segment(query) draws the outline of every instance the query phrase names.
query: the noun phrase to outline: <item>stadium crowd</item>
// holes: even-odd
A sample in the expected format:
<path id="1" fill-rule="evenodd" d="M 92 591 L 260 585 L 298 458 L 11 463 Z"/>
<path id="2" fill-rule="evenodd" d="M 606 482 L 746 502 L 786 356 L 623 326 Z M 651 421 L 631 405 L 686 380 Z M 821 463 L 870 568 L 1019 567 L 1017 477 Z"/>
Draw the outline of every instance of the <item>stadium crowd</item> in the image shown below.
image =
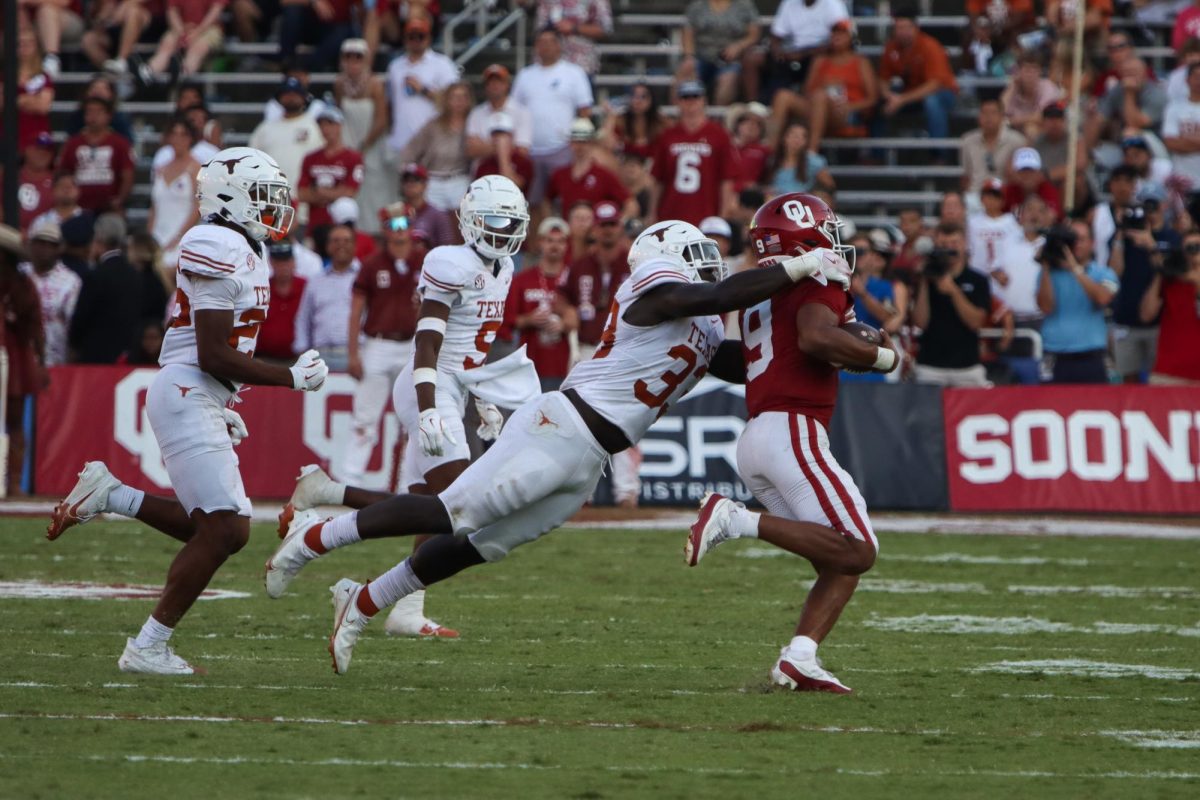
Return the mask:
<path id="1" fill-rule="evenodd" d="M 770 195 L 805 191 L 839 207 L 832 163 L 881 164 L 868 138 L 911 133 L 945 139 L 956 111 L 974 110 L 978 126 L 963 134 L 957 162 L 932 149 L 922 163 L 961 168 L 960 190 L 945 193 L 935 221 L 913 203 L 888 224 L 841 230 L 856 250 L 855 302 L 858 318 L 894 333 L 911 356 L 899 379 L 958 386 L 1052 382 L 1200 382 L 1200 37 L 1200 1 L 965 0 L 969 21 L 955 51 L 921 27 L 916 4 L 892 1 L 880 58 L 860 53 L 850 5 L 842 0 L 784 0 L 773 10 L 746 0 L 690 0 L 670 90 L 638 81 L 626 95 L 597 100 L 593 82 L 603 65 L 596 44 L 615 35 L 610 0 L 524 0 L 533 34 L 530 64 L 514 74 L 503 64 L 488 65 L 474 85 L 432 44 L 442 13 L 438 0 L 19 0 L 20 228 L 0 238 L 11 410 L 47 385 L 46 367 L 70 362 L 152 364 L 171 312 L 178 241 L 196 217 L 195 173 L 222 145 L 226 129 L 194 78 L 230 36 L 247 43 L 277 39 L 280 81 L 248 143 L 272 155 L 292 179 L 301 219 L 288 240 L 271 245 L 272 301 L 257 353 L 285 361 L 313 346 L 335 367 L 367 382 L 381 367 L 364 355 L 370 340 L 403 341 L 413 336 L 412 288 L 426 250 L 457 241 L 456 205 L 472 177 L 503 173 L 527 192 L 535 216 L 497 343 L 526 344 L 547 387 L 598 345 L 632 237 L 650 221 L 672 217 L 693 222 L 718 243 L 735 271 L 755 264 L 745 245 L 754 211 Z M 138 162 L 127 98 L 168 86 L 176 108 L 152 157 L 149 214 L 143 229 L 127 225 Z M 58 78 L 68 57 L 95 70 L 57 143 L 49 118 Z M 1155 42 L 1146 25 L 1113 25 L 1115 14 L 1145 23 L 1173 16 L 1174 69 L 1157 74 L 1138 50 Z M 1067 186 L 1073 80 L 1081 85 L 1074 184 Z M 1082 4 L 1085 35 L 1082 71 L 1072 68 L 1073 17 Z M 310 72 L 336 72 L 330 93 L 312 97 Z M 971 77 L 1006 77 L 1003 91 L 966 90 Z M 824 141 L 858 137 L 863 148 L 825 150 Z M 134 54 L 139 40 L 158 45 L 146 60 Z"/>

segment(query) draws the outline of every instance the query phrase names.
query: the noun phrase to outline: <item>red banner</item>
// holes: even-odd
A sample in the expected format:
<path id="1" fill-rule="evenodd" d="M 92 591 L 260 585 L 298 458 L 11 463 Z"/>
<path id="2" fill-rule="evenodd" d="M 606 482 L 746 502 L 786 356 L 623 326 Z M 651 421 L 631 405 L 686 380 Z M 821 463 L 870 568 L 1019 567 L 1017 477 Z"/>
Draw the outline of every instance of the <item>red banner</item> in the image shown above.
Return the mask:
<path id="1" fill-rule="evenodd" d="M 1068 386 L 1048 387 L 945 390 L 943 397 L 951 509 L 1008 511 L 1055 510 L 1165 514 L 1200 513 L 1200 391 L 1195 388 L 1124 386 Z"/>
<path id="2" fill-rule="evenodd" d="M 35 489 L 38 494 L 56 496 L 68 493 L 85 461 L 103 460 L 117 477 L 131 486 L 155 493 L 169 493 L 170 485 L 154 436 L 144 412 L 146 392 L 158 369 L 74 366 L 53 368 L 50 388 L 37 397 Z M 300 466 L 310 463 L 338 464 L 352 428 L 351 407 L 355 381 L 346 375 L 330 375 L 323 391 L 305 394 L 281 388 L 252 387 L 242 393 L 243 402 L 236 406 L 251 434 L 236 450 L 248 496 L 255 498 L 288 498 Z M 380 439 L 368 468 L 367 489 L 387 486 L 401 429 L 393 413 L 385 413 Z"/>

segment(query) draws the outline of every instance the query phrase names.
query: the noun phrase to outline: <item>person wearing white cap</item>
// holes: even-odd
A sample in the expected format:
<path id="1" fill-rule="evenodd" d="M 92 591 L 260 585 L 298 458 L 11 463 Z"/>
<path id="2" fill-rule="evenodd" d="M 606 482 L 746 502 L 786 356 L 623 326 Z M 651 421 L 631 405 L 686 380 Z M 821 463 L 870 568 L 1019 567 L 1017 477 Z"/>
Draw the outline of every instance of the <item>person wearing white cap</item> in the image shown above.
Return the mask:
<path id="1" fill-rule="evenodd" d="M 20 269 L 32 280 L 40 302 L 45 344 L 45 367 L 54 366 L 67 362 L 67 340 L 69 325 L 82 285 L 81 278 L 61 262 L 62 236 L 60 226 L 51 219 L 35 224 L 29 231 L 29 261 L 21 264 Z"/>
<path id="2" fill-rule="evenodd" d="M 514 133 L 515 123 L 513 118 L 505 111 L 493 113 L 488 120 L 488 132 L 491 143 L 491 154 L 479 160 L 472 177 L 477 179 L 486 175 L 501 175 L 509 179 L 523 192 L 533 183 L 534 169 L 532 160 L 516 145 Z"/>
<path id="3" fill-rule="evenodd" d="M 380 231 L 379 211 L 398 199 L 398 182 L 395 175 L 395 166 L 389 162 L 386 141 L 388 129 L 386 92 L 382 78 L 371 73 L 370 52 L 367 42 L 359 37 L 344 40 L 341 47 L 340 68 L 333 85 L 334 100 L 344 113 L 343 138 L 345 145 L 363 155 L 364 177 L 357 197 L 362 213 L 361 230 L 374 235 Z"/>
<path id="4" fill-rule="evenodd" d="M 1044 172 L 1040 155 L 1037 150 L 1031 147 L 1022 147 L 1013 152 L 1012 167 L 1013 180 L 1004 187 L 1004 210 L 1008 211 L 1021 205 L 1030 194 L 1038 194 L 1053 209 L 1056 217 L 1061 217 L 1063 210 L 1060 196 L 1057 189 Z"/>
<path id="5" fill-rule="evenodd" d="M 342 135 L 345 118 L 341 110 L 334 106 L 327 106 L 320 113 L 317 119 L 325 146 L 304 156 L 298 181 L 298 198 L 309 206 L 308 226 L 310 230 L 334 223 L 329 213 L 330 204 L 341 198 L 355 198 L 364 179 L 363 159 L 360 153 L 345 146 Z"/>

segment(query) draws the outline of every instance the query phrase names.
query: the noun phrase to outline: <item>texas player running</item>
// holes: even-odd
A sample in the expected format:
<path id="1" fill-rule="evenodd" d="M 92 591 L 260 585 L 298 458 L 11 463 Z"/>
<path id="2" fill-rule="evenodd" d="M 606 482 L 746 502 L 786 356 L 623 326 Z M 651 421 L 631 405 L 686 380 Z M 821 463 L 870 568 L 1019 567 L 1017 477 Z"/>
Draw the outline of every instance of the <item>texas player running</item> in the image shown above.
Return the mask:
<path id="1" fill-rule="evenodd" d="M 408 439 L 401 470 L 412 493 L 436 494 L 446 489 L 467 467 L 470 457 L 463 421 L 469 394 L 488 394 L 489 380 L 503 382 L 508 398 L 501 404 L 513 408 L 541 393 L 535 370 L 522 354 L 483 367 L 504 315 L 505 303 L 514 270 L 512 256 L 525 240 L 529 218 L 526 200 L 518 188 L 504 176 L 485 176 L 472 183 L 460 204 L 460 230 L 466 245 L 435 247 L 425 258 L 417 291 L 422 297 L 413 356 L 393 386 L 393 404 L 406 430 L 414 432 Z M 291 507 L 298 512 L 326 502 L 360 508 L 392 495 L 336 484 L 315 466 L 304 468 Z M 386 631 L 392 635 L 458 637 L 458 633 L 425 617 L 423 591 L 412 593 L 396 604 L 387 620 Z M 504 420 L 495 403 L 475 400 L 482 422 L 478 433 L 483 440 L 496 439 Z M 286 528 L 288 538 L 303 537 L 322 520 L 313 512 L 297 515 Z M 338 526 L 324 526 L 324 534 L 312 534 L 312 548 L 319 553 L 335 544 Z M 276 598 L 282 591 L 273 559 L 266 564 L 267 594 Z M 417 536 L 413 549 L 419 548 L 427 537 Z"/>
<path id="2" fill-rule="evenodd" d="M 243 421 L 231 408 L 241 384 L 281 386 L 313 392 L 322 386 L 329 371 L 316 351 L 307 352 L 290 368 L 253 360 L 256 338 L 269 306 L 269 277 L 261 242 L 287 235 L 293 216 L 288 180 L 271 157 L 253 148 L 239 147 L 221 151 L 198 173 L 198 199 L 203 221 L 189 230 L 181 240 L 173 317 L 163 342 L 159 372 L 147 392 L 146 411 L 177 498 L 154 497 L 120 483 L 102 462 L 87 462 L 73 491 L 54 510 L 48 530 L 50 540 L 104 511 L 133 517 L 184 543 L 171 564 L 160 600 L 136 638 L 130 638 L 118 663 L 121 671 L 171 675 L 191 674 L 200 670 L 175 654 L 168 643 L 174 629 L 226 559 L 242 548 L 248 539 L 251 508 L 243 487 L 233 446 L 247 435 Z"/>
<path id="3" fill-rule="evenodd" d="M 574 367 L 559 391 L 547 393 L 516 410 L 494 445 L 438 496 L 401 495 L 325 524 L 338 529 L 337 546 L 362 540 L 427 532 L 456 535 L 435 536 L 411 557 L 366 585 L 345 578 L 334 585 L 335 627 L 329 644 L 336 672 L 346 673 L 356 639 L 372 616 L 401 598 L 474 565 L 502 559 L 513 549 L 556 528 L 580 508 L 592 492 L 610 455 L 632 447 L 670 404 L 687 393 L 706 372 L 735 381 L 744 377 L 741 349 L 736 343 L 723 344 L 722 313 L 757 302 L 822 269 L 848 269 L 841 258 L 828 249 L 798 256 L 773 267 L 750 271 L 717 282 L 725 267 L 715 243 L 690 224 L 668 220 L 648 227 L 636 240 L 630 252 L 631 277 L 617 291 L 602 342 L 593 359 Z M 317 554 L 314 540 L 288 538 L 273 558 L 284 586 Z"/>
<path id="4" fill-rule="evenodd" d="M 770 672 L 774 683 L 799 691 L 818 690 L 845 694 L 852 691 L 822 667 L 816 656 L 817 647 L 833 627 L 858 584 L 859 576 L 873 566 L 878 545 L 862 498 L 851 477 L 837 464 L 829 450 L 827 429 L 834 410 L 840 365 L 890 372 L 899 362 L 887 333 L 881 330 L 882 346 L 872 346 L 839 327 L 854 317 L 848 271 L 826 285 L 807 279 L 739 314 L 746 368 L 746 399 L 750 419 L 739 441 L 737 453 L 739 474 L 769 514 L 758 514 L 718 494 L 707 495 L 685 546 L 685 559 L 691 567 L 723 540 L 754 536 L 810 560 L 818 575 L 805 603 L 793 637 Z M 810 195 L 794 193 L 776 197 L 757 210 L 749 234 L 760 257 L 760 268 L 801 253 L 829 248 L 852 257 L 853 248 L 841 244 L 838 218 L 823 201 Z"/>

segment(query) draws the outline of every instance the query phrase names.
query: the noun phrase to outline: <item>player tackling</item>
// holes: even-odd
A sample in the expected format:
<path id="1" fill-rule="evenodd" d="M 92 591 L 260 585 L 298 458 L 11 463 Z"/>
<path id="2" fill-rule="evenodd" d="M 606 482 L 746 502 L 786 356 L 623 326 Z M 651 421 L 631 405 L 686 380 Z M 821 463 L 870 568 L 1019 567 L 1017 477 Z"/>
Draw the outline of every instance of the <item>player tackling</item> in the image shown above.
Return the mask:
<path id="1" fill-rule="evenodd" d="M 858 585 L 860 575 L 873 566 L 878 546 L 863 500 L 851 477 L 838 465 L 830 452 L 827 431 L 836 401 L 839 365 L 887 373 L 896 368 L 898 358 L 885 331 L 880 346 L 871 345 L 840 328 L 854 318 L 853 302 L 846 285 L 804 280 L 739 314 L 746 370 L 746 400 L 750 419 L 737 445 L 738 473 L 769 514 L 758 514 L 718 494 L 707 495 L 685 546 L 685 560 L 692 567 L 721 542 L 734 538 L 755 537 L 810 560 L 817 573 L 792 639 L 770 672 L 775 683 L 792 689 L 850 693 L 850 689 L 822 667 L 816 656 L 818 644 L 828 635 Z M 760 256 L 760 269 L 801 253 L 829 248 L 853 258 L 853 249 L 841 243 L 838 218 L 821 199 L 802 193 L 777 196 L 759 209 L 752 222 L 750 236 Z"/>
<path id="2" fill-rule="evenodd" d="M 306 351 L 291 368 L 253 360 L 256 339 L 270 303 L 269 276 L 261 242 L 286 237 L 294 214 L 288 180 L 272 157 L 250 147 L 221 150 L 198 174 L 197 191 L 202 222 L 189 230 L 181 240 L 177 283 L 172 318 L 162 346 L 159 372 L 147 392 L 146 411 L 177 498 L 154 497 L 120 483 L 102 462 L 87 462 L 75 487 L 54 510 L 47 533 L 49 540 L 105 511 L 132 517 L 185 544 L 172 561 L 161 597 L 137 636 L 129 639 L 118 663 L 121 671 L 182 676 L 202 671 L 175 654 L 168 643 L 173 631 L 225 560 L 242 548 L 249 539 L 251 506 L 246 496 L 233 446 L 248 434 L 239 415 L 230 409 L 242 384 L 285 387 L 312 392 L 322 387 L 329 370 L 315 350 Z"/>
<path id="3" fill-rule="evenodd" d="M 536 540 L 574 514 L 590 496 L 610 455 L 632 447 L 671 403 L 688 392 L 706 372 L 738 382 L 744 378 L 743 356 L 737 343 L 724 344 L 720 314 L 760 302 L 793 283 L 821 272 L 849 277 L 849 265 L 831 249 L 817 250 L 718 281 L 725 268 L 715 243 L 687 222 L 662 221 L 644 230 L 630 250 L 631 275 L 617 290 L 602 341 L 594 357 L 574 367 L 560 391 L 546 393 L 516 410 L 493 446 L 438 496 L 401 495 L 310 528 L 304 536 L 289 536 L 272 557 L 267 591 L 280 593 L 307 563 L 327 550 L 369 539 L 425 533 L 455 534 L 434 537 L 408 559 L 365 585 L 344 578 L 332 588 L 336 619 L 329 648 L 337 673 L 346 673 L 360 632 L 375 614 L 407 595 L 485 561 L 497 561 L 522 544 Z"/>

